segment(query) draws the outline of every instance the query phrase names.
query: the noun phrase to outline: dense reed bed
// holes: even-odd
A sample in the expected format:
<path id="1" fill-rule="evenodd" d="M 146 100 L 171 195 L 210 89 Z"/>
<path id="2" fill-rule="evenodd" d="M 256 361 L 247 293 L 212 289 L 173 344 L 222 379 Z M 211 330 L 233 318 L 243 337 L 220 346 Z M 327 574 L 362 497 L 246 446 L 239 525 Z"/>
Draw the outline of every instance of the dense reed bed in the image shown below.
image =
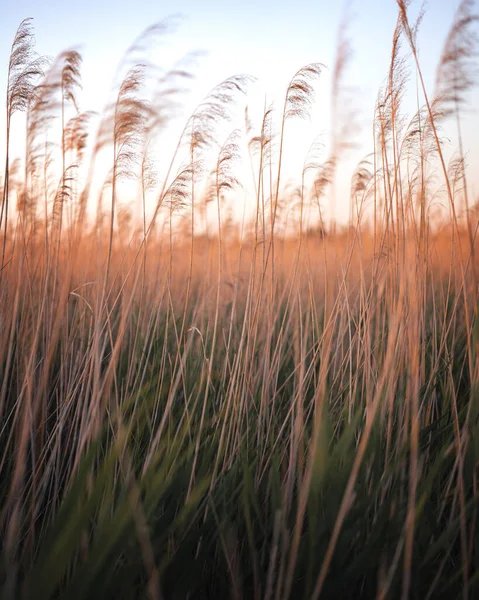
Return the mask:
<path id="1" fill-rule="evenodd" d="M 1 211 L 0 334 L 0 582 L 3 598 L 278 598 L 475 598 L 479 592 L 478 470 L 479 450 L 479 342 L 476 240 L 479 213 L 468 186 L 461 130 L 462 114 L 475 74 L 476 18 L 470 1 L 461 2 L 438 66 L 435 91 L 426 90 L 415 40 L 422 16 L 412 22 L 406 0 L 398 0 L 398 21 L 392 40 L 390 69 L 378 98 L 371 135 L 372 153 L 351 175 L 348 226 L 324 218 L 330 202 L 337 201 L 337 168 L 349 143 L 339 116 L 349 42 L 341 35 L 333 77 L 333 103 L 337 108 L 328 156 L 319 161 L 312 150 L 293 192 L 282 179 L 285 132 L 309 112 L 322 65 L 308 65 L 293 75 L 281 107 L 267 108 L 261 123 L 253 124 L 247 113 L 244 128 L 229 132 L 232 111 L 247 104 L 248 77 L 238 75 L 218 85 L 188 119 L 171 164 L 160 178 L 156 172 L 158 136 L 176 105 L 191 74 L 183 64 L 162 72 L 146 62 L 145 51 L 166 25 L 153 26 L 133 43 L 119 66 L 114 93 L 95 131 L 89 125 L 94 116 L 77 108 L 81 54 L 68 50 L 52 61 L 34 55 L 31 20 L 21 23 L 12 46 L 7 96 L 6 159 Z M 19 112 L 26 114 L 25 155 L 19 162 L 9 154 Z M 408 118 L 401 101 L 412 78 L 418 82 L 418 112 Z M 448 163 L 443 123 L 452 123 L 460 146 Z M 253 183 L 246 194 L 244 162 Z M 438 202 L 444 207 L 440 219 L 433 211 Z M 125 211 L 125 189 L 133 195 Z"/>

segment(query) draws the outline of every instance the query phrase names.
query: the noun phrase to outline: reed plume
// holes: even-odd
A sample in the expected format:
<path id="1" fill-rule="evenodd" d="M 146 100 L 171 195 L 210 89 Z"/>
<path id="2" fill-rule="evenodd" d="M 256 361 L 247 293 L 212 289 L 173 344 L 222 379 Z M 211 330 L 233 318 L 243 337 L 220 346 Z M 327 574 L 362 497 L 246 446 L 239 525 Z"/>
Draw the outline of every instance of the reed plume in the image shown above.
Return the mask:
<path id="1" fill-rule="evenodd" d="M 0 273 L 3 269 L 5 257 L 5 248 L 8 224 L 9 180 L 11 121 L 13 115 L 17 112 L 22 112 L 27 109 L 36 80 L 42 76 L 47 62 L 46 58 L 37 56 L 34 51 L 34 35 L 30 17 L 21 22 L 13 41 L 8 66 L 6 100 L 6 152 L 1 211 L 0 216 L 0 229 L 4 221 L 4 237 L 2 253 L 2 264 Z"/>

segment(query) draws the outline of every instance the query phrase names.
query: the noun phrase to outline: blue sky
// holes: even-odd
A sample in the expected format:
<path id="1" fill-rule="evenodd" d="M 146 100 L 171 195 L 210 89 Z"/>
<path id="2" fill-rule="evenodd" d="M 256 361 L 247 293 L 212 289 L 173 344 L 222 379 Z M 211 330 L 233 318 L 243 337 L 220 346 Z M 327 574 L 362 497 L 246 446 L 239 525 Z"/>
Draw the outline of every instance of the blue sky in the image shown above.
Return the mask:
<path id="1" fill-rule="evenodd" d="M 259 78 L 271 98 L 283 92 L 289 80 L 297 69 L 308 63 L 317 61 L 331 67 L 333 63 L 338 26 L 344 6 L 344 2 L 320 0 L 201 0 L 162 0 L 91 0 L 58 2 L 53 0 L 16 0 L 3 9 L 0 24 L 0 93 L 4 95 L 7 63 L 11 41 L 18 25 L 24 17 L 33 17 L 38 53 L 54 56 L 68 47 L 78 47 L 84 56 L 83 77 L 84 91 L 82 108 L 100 110 L 106 101 L 115 67 L 125 49 L 144 28 L 172 14 L 183 15 L 177 30 L 172 36 L 171 51 L 174 57 L 193 50 L 204 50 L 208 54 L 200 60 L 192 95 L 193 104 L 218 82 L 235 73 L 249 73 Z M 387 72 L 391 39 L 397 15 L 395 0 L 353 0 L 349 30 L 355 55 L 348 72 L 348 84 L 358 90 L 355 99 L 366 132 L 378 90 Z M 432 92 L 435 67 L 457 4 L 452 0 L 429 0 L 419 39 L 422 66 Z M 476 126 L 466 128 L 466 148 L 474 146 Z M 319 101 L 327 110 L 329 99 L 324 89 Z M 417 3 L 410 8 L 413 14 L 419 8 Z M 322 131 L 328 125 L 316 125 Z M 0 134 L 5 126 L 0 122 Z"/>
<path id="2" fill-rule="evenodd" d="M 19 22 L 26 17 L 34 17 L 39 52 L 54 55 L 72 45 L 81 45 L 85 56 L 86 67 L 91 64 L 109 70 L 133 38 L 145 27 L 172 14 L 182 14 L 186 18 L 175 36 L 184 49 L 203 49 L 209 52 L 202 78 L 205 86 L 234 72 L 246 71 L 266 80 L 284 73 L 285 79 L 300 66 L 313 61 L 332 64 L 337 28 L 344 4 L 340 1 L 312 0 L 205 0 L 198 2 L 191 0 L 135 0 L 91 0 L 58 2 L 54 0 L 16 0 L 3 10 L 0 25 L 0 66 L 4 71 L 11 41 Z M 389 44 L 396 17 L 396 4 L 394 0 L 357 0 L 352 2 L 354 18 L 350 28 L 355 48 L 356 64 L 352 77 L 366 87 L 377 89 L 387 66 Z M 421 33 L 422 58 L 426 72 L 432 69 L 456 6 L 454 0 L 430 0 L 427 14 Z"/>

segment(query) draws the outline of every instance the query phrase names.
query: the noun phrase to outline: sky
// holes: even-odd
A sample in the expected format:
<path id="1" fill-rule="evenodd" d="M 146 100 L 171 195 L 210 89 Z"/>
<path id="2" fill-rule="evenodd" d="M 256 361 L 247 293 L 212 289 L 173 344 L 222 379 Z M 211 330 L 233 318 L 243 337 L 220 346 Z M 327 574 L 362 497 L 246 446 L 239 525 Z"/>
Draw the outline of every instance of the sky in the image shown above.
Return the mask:
<path id="1" fill-rule="evenodd" d="M 101 73 L 110 73 L 129 43 L 146 27 L 170 15 L 181 15 L 183 19 L 176 34 L 176 44 L 185 50 L 206 50 L 209 56 L 203 61 L 199 87 L 205 91 L 220 80 L 234 73 L 246 72 L 258 77 L 269 88 L 281 88 L 298 68 L 310 62 L 333 63 L 337 31 L 345 3 L 340 1 L 320 0 L 203 0 L 199 2 L 192 0 L 135 0 L 91 0 L 58 2 L 53 0 L 15 0 L 3 9 L 0 24 L 0 72 L 5 71 L 10 45 L 19 22 L 26 17 L 33 17 L 39 53 L 54 55 L 71 46 L 79 46 L 84 56 L 84 83 L 86 90 L 91 83 L 97 86 L 97 92 L 106 92 L 109 82 Z M 351 3 L 353 17 L 350 28 L 355 54 L 355 67 L 350 75 L 354 83 L 375 94 L 386 72 L 390 42 L 397 15 L 395 0 L 356 0 Z M 426 74 L 433 69 L 455 8 L 455 0 L 429 0 L 427 15 L 421 33 L 421 57 Z"/>
<path id="2" fill-rule="evenodd" d="M 53 0 L 18 0 L 6 3 L 0 23 L 0 93 L 4 98 L 8 55 L 15 32 L 22 18 L 33 17 L 37 53 L 54 56 L 66 48 L 77 47 L 83 55 L 82 78 L 83 82 L 82 109 L 100 110 L 107 100 L 113 74 L 122 54 L 137 35 L 148 26 L 171 15 L 181 15 L 177 29 L 171 36 L 167 58 L 179 57 L 189 51 L 204 51 L 196 69 L 196 78 L 188 101 L 192 107 L 217 83 L 235 73 L 248 73 L 258 78 L 258 97 L 264 105 L 264 94 L 273 99 L 280 98 L 292 76 L 300 67 L 312 62 L 321 62 L 327 67 L 324 78 L 327 82 L 334 60 L 338 27 L 345 6 L 344 2 L 327 0 L 203 0 L 199 2 L 192 0 L 91 0 L 58 2 Z M 353 98 L 363 127 L 360 146 L 371 149 L 370 122 L 377 93 L 387 72 L 391 39 L 397 17 L 396 0 L 352 0 L 350 10 L 351 17 L 348 27 L 354 53 L 348 72 L 348 85 L 355 90 Z M 420 58 L 428 87 L 432 91 L 436 64 L 456 7 L 455 0 L 429 0 L 419 38 Z M 298 135 L 303 135 L 306 149 L 313 136 L 326 132 L 328 123 L 313 120 L 311 124 L 299 126 Z M 475 160 L 479 154 L 475 145 L 477 122 L 470 114 L 465 129 L 465 146 Z M 320 84 L 317 91 L 318 100 L 316 114 L 328 114 L 330 100 L 327 87 Z M 0 119 L 0 136 L 5 128 Z M 419 5 L 412 5 L 412 15 Z"/>

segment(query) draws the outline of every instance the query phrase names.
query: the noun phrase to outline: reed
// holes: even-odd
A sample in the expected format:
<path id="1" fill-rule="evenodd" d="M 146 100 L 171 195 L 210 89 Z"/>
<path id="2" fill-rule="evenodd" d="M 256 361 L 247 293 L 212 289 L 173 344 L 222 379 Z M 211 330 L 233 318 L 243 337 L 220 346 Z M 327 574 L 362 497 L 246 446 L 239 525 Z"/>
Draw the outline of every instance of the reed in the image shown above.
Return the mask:
<path id="1" fill-rule="evenodd" d="M 283 181 L 288 129 L 309 116 L 322 64 L 305 65 L 292 76 L 279 109 L 266 105 L 258 124 L 251 118 L 248 91 L 254 80 L 246 75 L 233 76 L 214 88 L 188 119 L 174 149 L 165 149 L 162 138 L 193 74 L 190 57 L 167 69 L 150 64 L 148 50 L 169 31 L 169 20 L 151 27 L 131 44 L 114 75 L 112 96 L 94 130 L 95 115 L 79 106 L 82 58 L 77 50 L 68 50 L 52 61 L 34 54 L 32 20 L 23 21 L 15 35 L 9 64 L 6 106 L 6 159 L 1 208 L 2 262 L 0 276 L 0 584 L 4 598 L 299 598 L 475 598 L 479 592 L 478 482 L 479 346 L 476 243 L 479 206 L 471 197 L 462 131 L 463 114 L 476 76 L 477 20 L 471 0 L 461 0 L 439 61 L 434 93 L 425 86 L 417 43 L 423 12 L 413 22 L 408 1 L 398 0 L 398 20 L 392 35 L 390 65 L 378 97 L 371 127 L 371 152 L 351 171 L 348 224 L 341 225 L 328 205 L 338 200 L 337 169 L 351 145 L 345 83 L 352 50 L 343 20 L 333 74 L 331 140 L 327 151 L 316 141 L 306 157 L 296 185 Z M 21 161 L 11 159 L 12 114 L 26 112 L 26 149 Z M 459 146 L 449 165 L 442 127 L 453 123 Z M 416 79 L 417 113 L 406 115 L 403 100 Z M 439 216 L 433 213 L 440 198 L 448 208 Z"/>

